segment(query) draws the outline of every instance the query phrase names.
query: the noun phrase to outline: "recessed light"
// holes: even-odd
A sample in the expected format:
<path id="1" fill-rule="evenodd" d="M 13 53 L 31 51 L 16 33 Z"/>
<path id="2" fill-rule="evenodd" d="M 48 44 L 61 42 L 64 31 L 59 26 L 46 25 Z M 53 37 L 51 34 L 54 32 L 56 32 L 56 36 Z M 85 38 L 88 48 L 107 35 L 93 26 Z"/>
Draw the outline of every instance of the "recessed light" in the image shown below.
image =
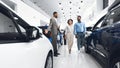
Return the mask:
<path id="1" fill-rule="evenodd" d="M 83 3 L 83 1 L 80 2 Z"/>
<path id="2" fill-rule="evenodd" d="M 72 9 L 71 7 L 70 10 Z"/>
<path id="3" fill-rule="evenodd" d="M 80 6 L 79 9 L 81 9 Z"/>
<path id="4" fill-rule="evenodd" d="M 35 5 L 37 2 L 34 2 Z"/>
<path id="5" fill-rule="evenodd" d="M 61 5 L 61 3 L 58 4 Z"/>
<path id="6" fill-rule="evenodd" d="M 73 2 L 70 1 L 69 3 L 71 4 Z"/>

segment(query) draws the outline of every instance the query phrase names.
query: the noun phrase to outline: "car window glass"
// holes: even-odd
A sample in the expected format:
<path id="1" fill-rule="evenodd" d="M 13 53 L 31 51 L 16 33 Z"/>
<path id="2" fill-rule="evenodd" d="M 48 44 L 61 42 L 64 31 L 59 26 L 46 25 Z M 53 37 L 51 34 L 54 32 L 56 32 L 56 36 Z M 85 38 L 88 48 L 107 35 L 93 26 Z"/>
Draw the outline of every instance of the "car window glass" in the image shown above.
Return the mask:
<path id="1" fill-rule="evenodd" d="M 95 29 L 99 29 L 101 26 L 103 22 L 106 15 L 105 15 L 99 19 L 95 25 L 94 24 L 93 31 Z"/>
<path id="2" fill-rule="evenodd" d="M 20 32 L 18 32 L 18 27 L 16 27 L 15 22 L 12 20 L 13 18 L 10 14 L 9 12 L 12 12 L 7 9 L 2 7 L 0 7 L 0 43 L 5 43 L 14 42 L 18 41 L 17 42 L 24 40 L 22 39 L 25 39 L 25 37 L 23 34 L 22 36 Z"/>
<path id="3" fill-rule="evenodd" d="M 102 24 L 103 20 L 102 19 L 96 27 L 100 28 Z"/>
<path id="4" fill-rule="evenodd" d="M 26 35 L 26 30 L 20 25 L 18 25 L 22 33 L 22 34 Z"/>
<path id="5" fill-rule="evenodd" d="M 106 14 L 106 17 L 105 17 L 101 26 L 102 27 L 103 27 L 107 26 L 107 21 L 106 23 L 108 16 L 109 18 L 110 13 Z"/>
<path id="6" fill-rule="evenodd" d="M 2 13 L 0 11 L 0 33 L 6 33 L 17 32 L 17 31 L 12 20 Z"/>
<path id="7" fill-rule="evenodd" d="M 120 22 L 120 8 L 119 8 L 117 9 L 116 9 L 111 12 L 110 13 L 103 24 L 102 23 L 102 28 L 104 26 L 108 26 L 118 22 L 119 20 Z"/>

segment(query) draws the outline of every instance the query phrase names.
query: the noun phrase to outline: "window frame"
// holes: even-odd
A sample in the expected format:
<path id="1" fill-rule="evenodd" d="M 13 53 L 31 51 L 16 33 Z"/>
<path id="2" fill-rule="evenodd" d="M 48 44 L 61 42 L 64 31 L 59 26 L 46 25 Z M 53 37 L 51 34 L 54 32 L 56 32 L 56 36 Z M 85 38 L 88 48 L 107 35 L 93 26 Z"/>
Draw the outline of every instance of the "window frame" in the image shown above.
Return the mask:
<path id="1" fill-rule="evenodd" d="M 1 41 L 0 44 L 3 44 L 3 43 L 17 43 L 17 42 L 23 42 L 23 41 L 26 41 L 27 38 L 27 36 L 24 35 L 21 31 L 20 27 L 18 25 L 21 25 L 19 23 L 17 23 L 14 18 L 14 17 L 17 17 L 20 20 L 21 19 L 23 21 L 19 16 L 16 15 L 16 14 L 0 3 L 0 6 L 3 10 L 6 10 L 5 14 L 4 13 L 1 13 L 4 14 L 6 17 L 10 18 L 14 26 L 15 26 L 16 30 L 17 31 L 15 37 L 19 36 L 19 37 L 22 37 L 21 39 L 13 39 L 13 40 L 8 39 L 8 40 L 5 40 L 3 39 L 3 40 L 1 39 Z M 7 15 L 5 15 L 7 13 Z M 12 35 L 12 33 L 10 33 Z M 24 38 L 23 40 L 22 38 Z M 25 23 L 25 22 L 22 22 Z M 15 16 L 14 15 L 15 15 Z M 28 26 L 29 26 L 29 25 Z M 24 27 L 25 28 L 25 27 Z M 26 30 L 26 29 L 25 29 Z M 14 35 L 14 34 L 13 35 Z M 13 36 L 12 36 L 13 37 Z"/>
<path id="2" fill-rule="evenodd" d="M 97 26 L 101 23 L 102 23 L 103 20 L 104 22 L 104 18 L 107 16 L 105 14 L 104 16 L 100 18 L 94 26 L 92 30 L 95 30 Z M 101 25 L 102 25 L 103 24 L 101 24 Z"/>

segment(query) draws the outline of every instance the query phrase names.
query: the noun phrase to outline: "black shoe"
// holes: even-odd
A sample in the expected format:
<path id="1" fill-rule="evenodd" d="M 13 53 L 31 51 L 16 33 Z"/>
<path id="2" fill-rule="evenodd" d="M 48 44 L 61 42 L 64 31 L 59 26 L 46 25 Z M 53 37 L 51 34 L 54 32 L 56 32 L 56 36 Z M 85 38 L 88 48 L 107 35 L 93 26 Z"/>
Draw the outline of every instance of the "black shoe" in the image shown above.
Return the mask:
<path id="1" fill-rule="evenodd" d="M 57 53 L 57 55 L 60 55 L 60 53 Z"/>
<path id="2" fill-rule="evenodd" d="M 58 55 L 54 55 L 54 57 L 58 57 Z"/>

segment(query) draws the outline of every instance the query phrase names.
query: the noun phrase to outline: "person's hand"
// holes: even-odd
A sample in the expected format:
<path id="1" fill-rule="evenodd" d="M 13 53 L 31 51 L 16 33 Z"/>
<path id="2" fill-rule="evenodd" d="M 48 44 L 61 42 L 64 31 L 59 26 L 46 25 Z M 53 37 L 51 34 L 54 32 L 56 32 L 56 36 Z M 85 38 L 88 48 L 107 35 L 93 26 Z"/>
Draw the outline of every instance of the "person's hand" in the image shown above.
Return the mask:
<path id="1" fill-rule="evenodd" d="M 77 37 L 79 36 L 75 35 L 76 38 L 79 38 Z"/>
<path id="2" fill-rule="evenodd" d="M 45 34 L 49 33 L 48 32 L 47 28 L 45 31 Z"/>
<path id="3" fill-rule="evenodd" d="M 66 35 L 64 37 L 66 40 Z"/>

